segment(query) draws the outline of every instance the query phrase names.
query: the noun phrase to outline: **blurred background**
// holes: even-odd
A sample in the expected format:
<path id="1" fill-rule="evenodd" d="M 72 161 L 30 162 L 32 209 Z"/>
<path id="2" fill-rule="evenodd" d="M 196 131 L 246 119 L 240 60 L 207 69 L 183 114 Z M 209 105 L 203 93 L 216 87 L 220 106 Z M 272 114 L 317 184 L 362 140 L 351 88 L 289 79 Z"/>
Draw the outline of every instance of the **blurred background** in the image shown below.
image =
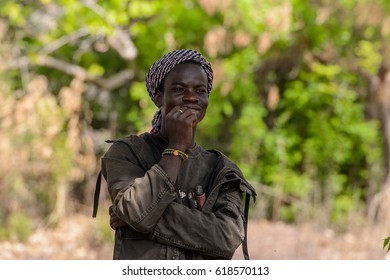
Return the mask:
<path id="1" fill-rule="evenodd" d="M 102 156 L 109 146 L 103 140 L 149 131 L 155 108 L 146 91 L 144 77 L 151 64 L 163 54 L 177 48 L 191 48 L 202 52 L 212 64 L 215 76 L 208 113 L 198 129 L 197 142 L 206 148 L 218 148 L 235 161 L 258 192 L 257 204 L 251 204 L 249 234 L 249 251 L 252 259 L 384 259 L 383 239 L 390 235 L 390 4 L 388 0 L 260 0 L 122 0 L 22 0 L 18 1 L 0 0 L 0 259 L 111 259 L 114 234 L 108 223 L 109 198 L 103 181 L 98 217 L 91 218 L 93 194 Z M 234 258 L 242 258 L 239 249 Z"/>

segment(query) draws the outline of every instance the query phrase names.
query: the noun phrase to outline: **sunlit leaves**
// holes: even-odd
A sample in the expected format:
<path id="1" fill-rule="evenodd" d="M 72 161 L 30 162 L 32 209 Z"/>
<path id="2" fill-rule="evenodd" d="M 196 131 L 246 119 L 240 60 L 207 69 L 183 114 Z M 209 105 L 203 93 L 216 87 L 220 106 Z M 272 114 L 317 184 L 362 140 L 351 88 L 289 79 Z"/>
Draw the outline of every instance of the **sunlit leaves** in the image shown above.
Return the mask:
<path id="1" fill-rule="evenodd" d="M 358 59 L 358 65 L 364 69 L 371 74 L 376 74 L 382 60 L 380 49 L 380 43 L 378 42 L 374 42 L 366 40 L 363 40 L 359 42 L 359 43 L 356 47 L 356 52 Z"/>
<path id="2" fill-rule="evenodd" d="M 101 76 L 103 75 L 105 70 L 104 67 L 96 63 L 92 63 L 94 64 L 91 64 L 88 70 L 89 74 L 93 75 L 94 76 Z"/>
<path id="3" fill-rule="evenodd" d="M 141 133 L 146 129 L 150 130 L 151 126 L 151 121 L 157 109 L 155 105 L 151 100 L 148 94 L 145 93 L 145 82 L 135 82 L 132 87 L 130 91 L 130 99 L 132 104 L 130 104 L 131 108 L 126 115 L 126 121 L 132 124 L 133 127 L 130 129 L 137 133 Z"/>
<path id="4" fill-rule="evenodd" d="M 232 128 L 232 136 L 230 154 L 235 160 L 239 162 L 241 167 L 249 176 L 258 177 L 258 170 L 257 166 L 260 152 L 259 149 L 261 142 L 266 133 L 266 129 L 262 119 L 264 115 L 264 111 L 258 104 L 252 103 L 254 104 L 246 104 L 243 108 L 240 117 L 237 119 Z"/>
<path id="5" fill-rule="evenodd" d="M 331 194 L 333 198 L 332 213 L 330 217 L 334 221 L 341 222 L 356 203 L 356 196 L 363 195 L 355 193 L 355 200 L 348 199 L 349 191 L 355 188 L 357 177 L 350 177 L 357 166 L 355 164 L 363 159 L 370 164 L 381 161 L 381 152 L 378 128 L 375 123 L 368 123 L 364 117 L 364 109 L 354 89 L 355 84 L 349 73 L 337 64 L 328 65 L 316 62 L 309 65 L 310 71 L 302 71 L 298 79 L 288 84 L 278 107 L 276 125 L 269 133 L 274 134 L 274 145 L 264 145 L 264 149 L 270 153 L 274 151 L 271 157 L 265 155 L 267 169 L 264 168 L 264 179 L 270 180 L 267 184 L 285 186 L 285 191 L 304 198 L 316 192 Z M 300 181 L 300 192 L 294 192 L 294 188 L 289 187 L 294 184 L 294 176 L 308 179 Z M 308 186 L 314 183 L 320 188 L 316 191 Z M 280 176 L 290 173 L 286 179 L 281 181 Z M 361 174 L 359 180 L 365 180 L 367 174 Z M 298 152 L 299 157 L 291 157 Z M 291 207 L 290 211 L 296 211 L 295 207 Z M 288 211 L 284 209 L 283 214 L 287 215 Z M 282 147 L 276 143 L 283 143 Z M 291 142 L 287 139 L 296 139 Z M 284 168 L 280 169 L 281 164 Z"/>
<path id="6" fill-rule="evenodd" d="M 8 17 L 11 23 L 16 24 L 24 24 L 26 19 L 23 15 L 23 9 L 21 5 L 14 1 L 6 0 L 2 2 L 0 11 L 0 15 L 4 17 Z"/>

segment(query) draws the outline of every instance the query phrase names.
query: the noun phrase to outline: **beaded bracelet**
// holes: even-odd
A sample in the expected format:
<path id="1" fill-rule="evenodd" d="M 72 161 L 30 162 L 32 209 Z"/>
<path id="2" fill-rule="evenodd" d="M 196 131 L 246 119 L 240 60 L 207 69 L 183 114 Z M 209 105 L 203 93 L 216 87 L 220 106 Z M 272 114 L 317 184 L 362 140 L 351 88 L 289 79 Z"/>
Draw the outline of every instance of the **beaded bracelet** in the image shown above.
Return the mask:
<path id="1" fill-rule="evenodd" d="M 167 155 L 172 155 L 180 157 L 183 161 L 187 159 L 188 159 L 188 155 L 185 153 L 179 150 L 173 149 L 165 149 L 162 154 L 162 156 Z"/>

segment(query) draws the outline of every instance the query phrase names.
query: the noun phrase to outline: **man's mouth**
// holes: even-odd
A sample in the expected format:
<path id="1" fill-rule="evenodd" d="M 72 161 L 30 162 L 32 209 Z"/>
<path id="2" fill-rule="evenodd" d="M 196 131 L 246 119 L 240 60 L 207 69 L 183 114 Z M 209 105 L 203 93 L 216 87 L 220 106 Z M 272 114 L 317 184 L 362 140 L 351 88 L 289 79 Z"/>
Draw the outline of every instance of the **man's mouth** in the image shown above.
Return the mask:
<path id="1" fill-rule="evenodd" d="M 197 112 L 201 111 L 201 108 L 197 107 L 185 106 L 186 107 L 192 111 L 190 112 Z"/>

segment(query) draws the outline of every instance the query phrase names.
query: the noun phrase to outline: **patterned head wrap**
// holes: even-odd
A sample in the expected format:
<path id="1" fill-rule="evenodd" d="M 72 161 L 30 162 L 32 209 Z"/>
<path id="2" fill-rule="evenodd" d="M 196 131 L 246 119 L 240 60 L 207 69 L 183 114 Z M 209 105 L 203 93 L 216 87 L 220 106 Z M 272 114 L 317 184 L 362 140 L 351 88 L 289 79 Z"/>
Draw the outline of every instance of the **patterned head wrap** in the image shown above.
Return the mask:
<path id="1" fill-rule="evenodd" d="M 183 62 L 193 61 L 199 64 L 204 70 L 208 80 L 207 91 L 209 94 L 212 88 L 213 76 L 213 72 L 210 63 L 198 52 L 194 50 L 179 49 L 170 52 L 164 55 L 153 64 L 146 75 L 146 87 L 150 97 L 155 103 L 155 95 L 164 79 L 171 70 L 177 65 Z M 159 109 L 156 113 L 152 122 L 153 128 L 151 133 L 156 133 L 159 129 L 161 125 L 161 112 Z"/>

